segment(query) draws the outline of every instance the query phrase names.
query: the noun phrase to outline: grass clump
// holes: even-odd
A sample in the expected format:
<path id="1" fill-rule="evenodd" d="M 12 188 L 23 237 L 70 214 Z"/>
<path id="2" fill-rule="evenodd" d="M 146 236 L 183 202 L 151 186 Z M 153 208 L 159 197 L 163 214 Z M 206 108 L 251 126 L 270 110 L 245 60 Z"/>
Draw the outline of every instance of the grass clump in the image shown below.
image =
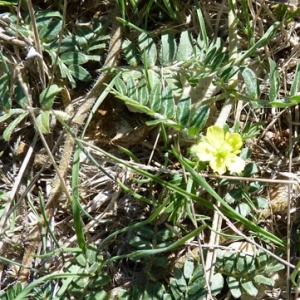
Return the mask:
<path id="1" fill-rule="evenodd" d="M 292 46 L 299 11 L 288 6 L 246 1 L 224 3 L 199 1 L 120 1 L 82 2 L 21 3 L 0 1 L 5 11 L 1 18 L 2 37 L 0 80 L 1 179 L 0 210 L 0 227 L 1 299 L 225 299 L 265 299 L 265 295 L 279 290 L 293 300 L 296 296 L 298 268 L 298 139 L 299 67 Z M 99 69 L 102 74 L 110 74 L 89 115 L 78 131 L 73 131 L 72 117 L 85 103 L 86 93 L 97 79 Z M 109 68 L 103 68 L 110 36 L 110 29 L 117 21 L 123 32 L 119 64 Z M 69 134 L 77 146 L 71 162 L 65 161 L 61 154 L 66 146 L 63 142 Z M 56 201 L 51 202 L 55 175 L 61 178 Z M 58 165 L 69 165 L 67 175 L 61 174 Z"/>

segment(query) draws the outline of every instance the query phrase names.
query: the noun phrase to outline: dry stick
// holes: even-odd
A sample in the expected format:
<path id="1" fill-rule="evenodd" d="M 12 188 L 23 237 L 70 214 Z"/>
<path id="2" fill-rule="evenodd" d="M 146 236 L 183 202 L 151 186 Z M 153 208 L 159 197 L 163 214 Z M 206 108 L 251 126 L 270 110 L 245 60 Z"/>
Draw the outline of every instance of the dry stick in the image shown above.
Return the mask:
<path id="1" fill-rule="evenodd" d="M 60 179 L 65 178 L 72 154 L 75 141 L 71 135 L 67 135 L 59 167 L 59 171 L 55 176 L 53 182 L 53 187 L 50 195 L 50 199 L 45 207 L 47 218 L 50 218 L 54 210 L 58 206 L 61 193 L 61 188 L 62 186 L 66 195 L 70 200 L 70 196 L 66 189 L 65 183 Z M 108 83 L 112 76 L 113 75 L 103 72 L 91 90 L 86 96 L 82 105 L 75 114 L 71 128 L 71 129 L 75 136 L 77 135 L 86 118 L 88 113 L 91 109 L 97 99 L 105 89 L 105 83 Z M 117 2 L 114 14 L 111 38 L 108 51 L 108 55 L 104 64 L 103 68 L 109 68 L 117 66 L 119 54 L 121 50 L 121 45 L 122 37 L 121 26 L 116 19 L 119 9 Z M 27 237 L 27 241 L 29 245 L 25 251 L 23 258 L 22 264 L 28 266 L 32 261 L 30 258 L 37 248 L 41 240 L 39 227 L 36 225 Z M 18 279 L 22 282 L 27 281 L 29 274 L 28 269 L 22 269 L 20 270 Z"/>
<path id="2" fill-rule="evenodd" d="M 34 138 L 28 150 L 20 168 L 18 172 L 18 174 L 14 182 L 12 189 L 9 194 L 9 198 L 7 202 L 1 218 L 0 221 L 0 235 L 2 235 L 6 229 L 5 224 L 7 219 L 9 215 L 9 211 L 14 198 L 17 192 L 25 171 L 27 167 L 32 155 L 34 151 L 34 147 L 37 140 L 38 135 L 36 133 L 34 137 Z"/>
<path id="3" fill-rule="evenodd" d="M 232 61 L 236 60 L 237 56 L 237 20 L 235 16 L 236 4 L 236 0 L 231 0 L 233 1 L 229 1 L 228 26 L 229 24 L 229 48 L 230 60 Z M 215 210 L 214 213 L 212 225 L 212 230 L 210 234 L 209 244 L 219 245 L 220 237 L 218 233 L 221 229 L 222 217 Z M 205 271 L 208 278 L 208 282 L 212 282 L 215 266 L 216 257 L 216 253 L 215 249 L 209 249 L 207 255 L 205 265 Z M 230 98 L 225 103 L 215 124 L 223 127 L 227 120 L 229 115 L 232 108 L 234 99 Z M 230 80 L 229 85 L 232 88 L 236 88 L 238 81 L 237 74 Z M 208 299 L 209 295 L 205 298 Z"/>
<path id="4" fill-rule="evenodd" d="M 48 159 L 44 162 L 42 167 L 41 168 L 34 176 L 30 181 L 26 188 L 19 198 L 18 200 L 12 208 L 8 211 L 6 219 L 7 219 L 8 215 L 9 217 L 13 211 L 17 208 L 27 195 L 31 192 L 35 185 L 37 181 L 40 177 L 46 166 L 49 161 L 51 161 L 55 170 L 58 170 L 58 167 L 53 156 L 54 155 L 50 155 Z M 42 132 L 37 129 L 37 131 L 36 136 L 40 136 L 43 143 L 45 145 L 48 147 L 47 142 L 42 140 L 44 138 Z M 62 137 L 62 134 L 58 139 L 56 143 L 51 152 L 52 154 L 55 153 L 55 152 Z M 30 114 L 34 124 L 35 122 L 36 124 L 36 119 L 33 112 L 31 110 Z M 1 233 L 1 224 L 0 226 L 0 235 Z M 47 152 L 48 154 L 48 150 L 46 150 Z M 32 146 L 31 146 L 31 147 L 35 148 Z M 50 153 L 50 148 L 49 151 Z"/>
<path id="5" fill-rule="evenodd" d="M 29 45 L 25 42 L 14 37 L 12 37 L 1 32 L 0 34 L 0 38 L 1 42 L 2 40 L 13 45 L 24 48 L 25 50 L 28 46 Z"/>
<path id="6" fill-rule="evenodd" d="M 294 248 L 294 244 L 296 239 L 296 235 L 292 237 L 293 241 L 293 243 L 291 243 L 291 232 L 292 228 L 291 219 L 291 196 L 292 186 L 290 183 L 288 186 L 288 200 L 287 221 L 287 259 L 290 263 L 291 261 L 291 248 L 295 249 Z M 291 271 L 290 266 L 287 266 L 287 276 L 286 281 L 288 294 L 287 292 L 287 300 L 291 299 L 292 284 L 291 281 Z M 293 136 L 289 135 L 289 173 L 292 173 L 292 164 L 293 150 L 292 137 Z M 291 111 L 289 111 L 289 130 L 290 134 L 292 132 L 291 115 Z"/>
<path id="7" fill-rule="evenodd" d="M 296 253 L 293 253 L 296 246 L 295 239 L 296 241 L 296 236 L 291 236 L 291 239 L 292 237 L 291 251 L 291 255 L 292 261 L 295 254 Z M 297 104 L 294 109 L 294 121 L 298 122 L 299 123 L 300 118 L 299 111 L 299 107 Z M 300 127 L 296 124 L 295 123 L 294 130 L 294 134 L 295 138 L 298 138 L 299 136 L 299 132 L 298 134 L 299 128 Z M 294 220 L 292 225 L 291 226 L 291 235 L 292 235 L 293 232 L 292 231 L 296 224 L 295 224 L 298 219 L 299 222 L 299 213 L 297 213 L 296 217 Z M 296 202 L 296 207 L 298 211 L 299 204 L 300 204 L 298 199 Z M 290 134 L 289 139 L 290 139 L 289 143 L 292 143 L 292 138 Z M 296 297 L 299 297 L 299 292 L 297 288 Z M 292 156 L 289 161 L 290 164 L 292 161 Z M 298 277 L 298 286 L 299 284 L 299 275 Z M 291 125 L 293 125 L 293 122 L 291 122 Z M 294 146 L 290 144 L 290 147 Z M 290 128 L 290 132 L 292 132 L 291 130 Z M 292 120 L 292 118 L 289 119 Z"/>

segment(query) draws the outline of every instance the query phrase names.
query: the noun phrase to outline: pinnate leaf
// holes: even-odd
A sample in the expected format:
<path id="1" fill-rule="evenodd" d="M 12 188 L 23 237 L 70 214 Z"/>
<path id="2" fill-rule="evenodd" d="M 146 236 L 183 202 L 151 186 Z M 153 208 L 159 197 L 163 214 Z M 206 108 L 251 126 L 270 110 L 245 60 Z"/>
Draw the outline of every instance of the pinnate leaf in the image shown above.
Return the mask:
<path id="1" fill-rule="evenodd" d="M 162 34 L 161 39 L 161 46 L 159 56 L 160 58 L 160 62 L 162 66 L 167 66 L 171 65 L 174 61 L 176 56 L 177 46 L 175 37 L 173 33 L 170 32 L 166 32 Z"/>
<path id="2" fill-rule="evenodd" d="M 192 257 L 188 257 L 186 260 L 185 264 L 184 265 L 183 272 L 184 276 L 186 279 L 190 279 L 191 275 L 192 276 L 194 269 L 195 262 L 194 261 Z"/>
<path id="3" fill-rule="evenodd" d="M 16 126 L 26 117 L 27 117 L 28 113 L 29 112 L 25 112 L 21 114 L 15 119 L 11 122 L 10 122 L 6 128 L 3 133 L 3 137 L 5 141 L 9 141 L 12 133 Z"/>
<path id="4" fill-rule="evenodd" d="M 165 116 L 170 119 L 174 116 L 175 106 L 174 98 L 173 97 L 171 88 L 168 85 L 167 87 L 163 89 L 161 97 L 162 97 L 161 102 L 161 113 Z"/>
<path id="5" fill-rule="evenodd" d="M 180 125 L 185 126 L 188 122 L 190 114 L 190 112 L 191 100 L 189 96 L 183 96 L 179 101 L 177 108 L 176 115 L 177 121 Z"/>
<path id="6" fill-rule="evenodd" d="M 250 96 L 252 100 L 258 100 L 259 96 L 259 87 L 257 77 L 255 73 L 249 68 L 245 68 L 242 72 L 242 77 L 243 75 L 244 80 L 248 95 Z"/>
<path id="7" fill-rule="evenodd" d="M 211 291 L 213 295 L 216 295 L 220 293 L 224 286 L 224 278 L 221 273 L 217 273 L 213 275 L 213 277 L 211 287 Z"/>
<path id="8" fill-rule="evenodd" d="M 78 79 L 83 81 L 87 81 L 91 80 L 91 76 L 87 70 L 80 66 L 75 64 L 69 66 L 69 70 L 74 77 Z"/>
<path id="9" fill-rule="evenodd" d="M 122 46 L 124 55 L 127 61 L 128 65 L 129 65 L 135 68 L 136 67 L 140 64 L 140 62 L 139 58 L 140 54 L 138 50 L 134 44 L 130 41 L 128 40 L 124 40 Z"/>
<path id="10" fill-rule="evenodd" d="M 50 116 L 50 112 L 48 109 L 47 111 L 43 111 L 36 117 L 36 121 L 37 125 L 43 134 L 46 134 L 50 132 L 50 127 L 49 122 Z"/>
<path id="11" fill-rule="evenodd" d="M 149 97 L 148 87 L 147 86 L 146 79 L 143 79 L 139 82 L 138 87 L 138 100 L 142 105 L 146 105 L 148 103 Z"/>
<path id="12" fill-rule="evenodd" d="M 156 63 L 157 57 L 157 51 L 156 46 L 152 38 L 147 35 L 148 34 L 143 33 L 139 36 L 138 41 L 139 39 L 139 45 L 142 55 L 142 60 L 145 67 L 150 68 L 154 67 Z"/>
<path id="13" fill-rule="evenodd" d="M 62 89 L 63 88 L 59 87 L 55 84 L 54 84 L 52 85 L 51 85 L 42 91 L 39 98 L 41 107 L 46 110 L 50 110 L 51 109 L 54 102 L 55 98 L 60 92 Z"/>
<path id="14" fill-rule="evenodd" d="M 150 93 L 149 102 L 150 100 L 150 108 L 155 112 L 159 111 L 161 103 L 161 83 L 157 83 L 153 88 Z"/>
<path id="15" fill-rule="evenodd" d="M 247 294 L 253 297 L 255 297 L 257 295 L 258 291 L 258 289 L 257 289 L 252 281 L 246 278 L 242 278 L 241 281 L 241 286 L 243 287 Z"/>
<path id="16" fill-rule="evenodd" d="M 232 276 L 228 276 L 227 281 L 228 286 L 233 297 L 237 299 L 241 297 L 242 293 L 241 292 L 239 280 Z"/>
<path id="17" fill-rule="evenodd" d="M 269 57 L 270 71 L 270 88 L 269 97 L 270 101 L 275 101 L 277 97 L 279 91 L 280 85 L 280 79 L 279 74 L 276 63 L 270 58 Z"/>
<path id="18" fill-rule="evenodd" d="M 259 283 L 260 284 L 266 284 L 264 285 L 274 286 L 275 282 L 272 278 L 267 277 L 263 275 L 256 275 L 254 278 L 255 282 Z"/>
<path id="19" fill-rule="evenodd" d="M 178 49 L 177 56 L 177 61 L 185 61 L 191 58 L 194 49 L 191 35 L 190 35 L 189 31 L 186 30 L 181 33 Z"/>

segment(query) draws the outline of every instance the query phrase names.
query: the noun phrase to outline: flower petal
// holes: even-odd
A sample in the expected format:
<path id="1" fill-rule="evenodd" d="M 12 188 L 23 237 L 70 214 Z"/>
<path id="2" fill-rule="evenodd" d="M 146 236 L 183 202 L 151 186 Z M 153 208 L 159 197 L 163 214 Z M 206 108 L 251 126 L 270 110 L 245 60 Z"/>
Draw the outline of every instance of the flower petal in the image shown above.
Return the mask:
<path id="1" fill-rule="evenodd" d="M 212 157 L 214 158 L 210 160 L 209 164 L 212 169 L 214 172 L 219 174 L 220 175 L 224 174 L 226 171 L 226 166 L 224 162 L 224 159 L 219 156 L 215 156 L 216 157 Z"/>
<path id="2" fill-rule="evenodd" d="M 210 126 L 207 130 L 207 140 L 213 147 L 217 149 L 223 144 L 224 140 L 224 131 L 221 127 L 214 125 L 215 126 Z"/>
<path id="3" fill-rule="evenodd" d="M 191 152 L 197 155 L 200 161 L 209 161 L 214 157 L 214 153 L 215 149 L 208 143 L 204 142 L 201 142 L 191 147 Z"/>
<path id="4" fill-rule="evenodd" d="M 232 173 L 240 173 L 244 170 L 245 166 L 245 162 L 241 157 L 234 155 L 231 160 L 227 165 L 228 170 Z"/>
<path id="5" fill-rule="evenodd" d="M 242 147 L 243 143 L 242 139 L 240 134 L 236 133 L 226 133 L 225 138 L 225 143 L 227 143 L 231 148 L 231 152 L 237 154 L 239 154 L 241 152 L 240 149 Z"/>

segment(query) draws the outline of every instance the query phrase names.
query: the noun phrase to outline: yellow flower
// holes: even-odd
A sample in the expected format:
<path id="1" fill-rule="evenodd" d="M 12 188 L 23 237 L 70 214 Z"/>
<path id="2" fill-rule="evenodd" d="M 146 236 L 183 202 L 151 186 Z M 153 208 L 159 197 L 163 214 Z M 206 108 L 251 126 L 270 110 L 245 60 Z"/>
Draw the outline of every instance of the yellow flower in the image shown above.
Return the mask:
<path id="1" fill-rule="evenodd" d="M 198 143 L 191 148 L 191 152 L 197 155 L 198 159 L 202 161 L 207 161 L 214 172 L 218 173 L 221 175 L 225 173 L 227 169 L 232 173 L 239 173 L 243 171 L 245 167 L 245 161 L 237 155 L 241 152 L 240 148 L 241 148 L 243 144 L 242 139 L 240 134 L 236 133 L 225 133 L 221 127 L 215 125 L 208 128 L 206 137 L 203 137 L 203 140 Z"/>

